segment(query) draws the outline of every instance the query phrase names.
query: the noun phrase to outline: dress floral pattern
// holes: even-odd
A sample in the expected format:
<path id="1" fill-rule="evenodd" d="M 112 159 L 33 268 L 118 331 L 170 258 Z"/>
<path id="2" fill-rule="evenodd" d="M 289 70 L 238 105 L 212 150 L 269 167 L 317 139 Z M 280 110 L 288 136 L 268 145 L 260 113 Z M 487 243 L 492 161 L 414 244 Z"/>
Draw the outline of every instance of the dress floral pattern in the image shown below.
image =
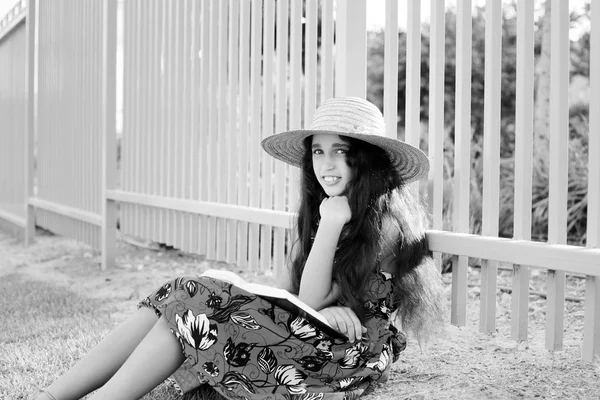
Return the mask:
<path id="1" fill-rule="evenodd" d="M 367 298 L 363 306 L 365 315 L 364 325 L 368 330 L 362 341 L 351 342 L 327 336 L 302 317 L 290 313 L 253 294 L 227 282 L 207 277 L 181 277 L 168 282 L 142 301 L 139 305 L 152 308 L 168 322 L 186 357 L 185 363 L 171 376 L 177 388 L 183 393 L 207 383 L 226 398 L 236 400 L 248 399 L 299 400 L 348 400 L 357 398 L 374 382 L 386 380 L 391 364 L 406 345 L 406 338 L 390 324 L 392 287 L 391 275 L 376 269 L 367 284 Z"/>

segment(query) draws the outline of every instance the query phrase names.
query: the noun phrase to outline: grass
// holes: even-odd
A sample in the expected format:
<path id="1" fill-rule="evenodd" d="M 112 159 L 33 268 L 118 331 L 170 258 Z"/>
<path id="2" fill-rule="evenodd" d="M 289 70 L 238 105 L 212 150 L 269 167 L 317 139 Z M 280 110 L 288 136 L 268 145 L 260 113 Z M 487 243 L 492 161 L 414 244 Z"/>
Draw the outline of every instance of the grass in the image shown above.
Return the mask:
<path id="1" fill-rule="evenodd" d="M 0 326 L 0 398 L 21 399 L 29 398 L 40 387 L 44 387 L 86 353 L 89 348 L 99 341 L 112 325 L 106 305 L 99 301 L 85 298 L 73 292 L 42 282 L 28 281 L 22 276 L 14 274 L 3 277 L 0 283 L 0 318 L 3 322 Z"/>
<path id="2" fill-rule="evenodd" d="M 0 283 L 0 322 L 0 398 L 17 400 L 31 398 L 39 387 L 45 387 L 82 357 L 110 331 L 115 323 L 109 318 L 112 308 L 110 302 L 87 298 L 65 288 L 38 281 L 29 281 L 18 273 L 3 277 Z M 163 385 L 145 397 L 147 400 L 175 398 L 175 391 Z"/>
<path id="3" fill-rule="evenodd" d="M 27 280 L 23 275 L 12 274 L 3 277 L 0 281 L 0 345 L 0 399 L 22 400 L 31 398 L 41 388 L 46 387 L 80 359 L 104 337 L 108 334 L 115 324 L 110 315 L 114 308 L 110 300 L 104 301 L 88 298 L 66 288 L 43 282 Z M 169 384 L 164 383 L 145 396 L 143 400 L 167 400 L 182 399 Z M 220 399 L 212 391 L 203 390 L 185 396 L 183 400 Z"/>

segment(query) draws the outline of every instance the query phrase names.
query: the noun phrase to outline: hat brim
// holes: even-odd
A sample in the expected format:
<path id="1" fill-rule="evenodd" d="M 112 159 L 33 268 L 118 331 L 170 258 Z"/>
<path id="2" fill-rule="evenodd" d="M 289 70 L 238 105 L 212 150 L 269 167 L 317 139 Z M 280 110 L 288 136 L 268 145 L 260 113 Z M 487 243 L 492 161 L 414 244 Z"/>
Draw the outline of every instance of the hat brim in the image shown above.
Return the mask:
<path id="1" fill-rule="evenodd" d="M 408 183 L 419 180 L 427 175 L 429 168 L 429 161 L 426 155 L 419 149 L 402 141 L 384 136 L 370 135 L 355 133 L 333 131 L 313 130 L 295 130 L 283 132 L 266 138 L 260 143 L 264 150 L 273 157 L 296 167 L 301 167 L 305 151 L 304 144 L 304 138 L 317 134 L 326 134 L 343 136 L 357 139 L 379 147 L 385 150 L 389 157 L 392 164 L 397 170 L 404 182 Z"/>

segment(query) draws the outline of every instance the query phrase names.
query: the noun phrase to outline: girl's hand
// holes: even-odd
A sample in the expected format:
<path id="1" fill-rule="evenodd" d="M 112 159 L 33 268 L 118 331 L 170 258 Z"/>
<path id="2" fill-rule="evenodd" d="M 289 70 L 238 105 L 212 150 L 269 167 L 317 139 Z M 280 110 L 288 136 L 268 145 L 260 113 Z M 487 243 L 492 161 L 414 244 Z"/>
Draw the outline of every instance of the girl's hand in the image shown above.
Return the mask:
<path id="1" fill-rule="evenodd" d="M 361 340 L 363 334 L 367 331 L 365 327 L 363 327 L 359 319 L 352 309 L 348 307 L 333 306 L 320 310 L 320 313 L 325 316 L 329 323 L 340 332 L 346 334 L 348 337 L 350 342 L 354 343 L 356 339 Z"/>
<path id="2" fill-rule="evenodd" d="M 351 218 L 351 212 L 347 197 L 345 196 L 334 196 L 323 199 L 320 205 L 319 211 L 321 216 L 321 221 L 330 221 L 335 223 L 339 223 L 343 225 L 349 222 Z"/>

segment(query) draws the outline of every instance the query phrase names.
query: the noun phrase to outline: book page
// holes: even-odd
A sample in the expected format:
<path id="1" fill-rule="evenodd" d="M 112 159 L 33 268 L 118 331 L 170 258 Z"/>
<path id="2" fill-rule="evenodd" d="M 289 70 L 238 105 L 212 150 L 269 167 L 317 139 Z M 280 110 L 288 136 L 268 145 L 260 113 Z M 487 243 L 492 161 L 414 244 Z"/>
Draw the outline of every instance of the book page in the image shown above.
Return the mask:
<path id="1" fill-rule="evenodd" d="M 200 275 L 203 276 L 210 277 L 231 283 L 239 287 L 243 287 L 246 282 L 237 274 L 233 272 L 225 270 L 209 269 Z"/>
<path id="2" fill-rule="evenodd" d="M 320 313 L 308 305 L 286 290 L 256 283 L 246 282 L 240 276 L 233 272 L 224 270 L 211 269 L 204 272 L 201 276 L 211 277 L 217 279 L 228 282 L 240 288 L 263 298 L 279 307 L 308 320 L 326 333 L 335 337 L 347 339 L 345 335 L 339 332 L 329 324 L 328 320 Z"/>

